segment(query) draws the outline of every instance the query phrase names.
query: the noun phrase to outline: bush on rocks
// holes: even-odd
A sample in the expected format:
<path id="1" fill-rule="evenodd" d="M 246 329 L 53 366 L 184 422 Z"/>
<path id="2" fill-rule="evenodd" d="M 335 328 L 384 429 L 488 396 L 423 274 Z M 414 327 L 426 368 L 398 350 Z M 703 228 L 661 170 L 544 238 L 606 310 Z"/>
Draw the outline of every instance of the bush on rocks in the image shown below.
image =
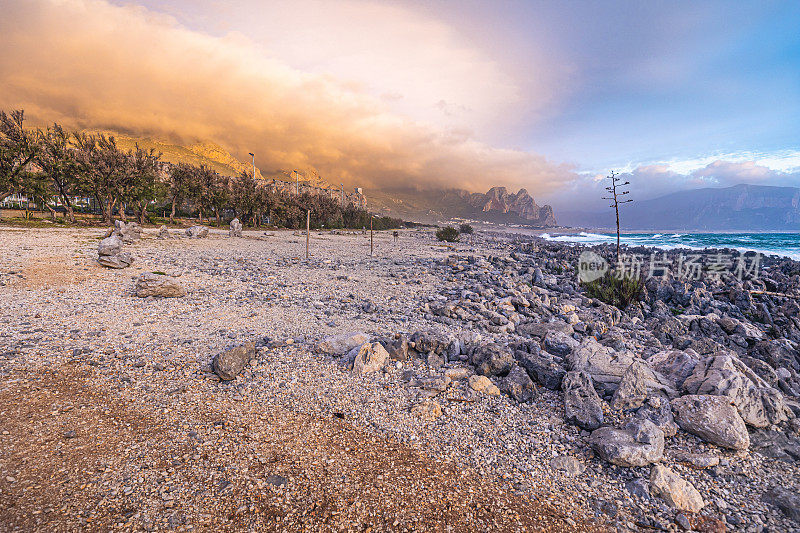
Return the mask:
<path id="1" fill-rule="evenodd" d="M 436 231 L 436 236 L 439 241 L 452 242 L 457 242 L 459 239 L 459 232 L 456 228 L 449 226 L 440 229 Z"/>

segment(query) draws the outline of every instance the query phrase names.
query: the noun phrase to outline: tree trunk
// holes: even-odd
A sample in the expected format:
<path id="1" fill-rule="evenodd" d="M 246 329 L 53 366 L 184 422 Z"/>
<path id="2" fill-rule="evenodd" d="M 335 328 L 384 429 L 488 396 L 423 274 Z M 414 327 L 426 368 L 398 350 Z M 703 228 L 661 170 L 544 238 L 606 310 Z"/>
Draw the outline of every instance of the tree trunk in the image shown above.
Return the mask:
<path id="1" fill-rule="evenodd" d="M 169 218 L 170 222 L 170 224 L 174 224 L 174 218 L 176 211 L 176 199 L 173 198 L 171 208 L 171 213 Z"/>
<path id="2" fill-rule="evenodd" d="M 56 217 L 56 211 L 47 203 L 43 197 L 40 197 L 41 202 L 42 200 L 42 205 L 46 207 L 50 212 L 51 218 L 51 220 L 55 221 Z"/>
<path id="3" fill-rule="evenodd" d="M 138 220 L 138 221 L 140 225 L 144 225 L 145 223 L 146 210 L 147 206 L 147 201 L 143 201 L 141 204 L 141 209 L 139 213 Z"/>
<path id="4" fill-rule="evenodd" d="M 217 226 L 218 226 L 221 224 L 220 217 L 219 209 L 217 208 L 214 209 L 215 213 L 215 217 Z"/>
<path id="5" fill-rule="evenodd" d="M 127 223 L 126 205 L 124 202 L 121 206 L 120 211 L 121 218 L 123 223 Z"/>
<path id="6" fill-rule="evenodd" d="M 75 223 L 75 219 L 74 210 L 71 204 L 70 203 L 66 203 L 65 205 L 66 213 L 67 218 L 70 223 Z"/>

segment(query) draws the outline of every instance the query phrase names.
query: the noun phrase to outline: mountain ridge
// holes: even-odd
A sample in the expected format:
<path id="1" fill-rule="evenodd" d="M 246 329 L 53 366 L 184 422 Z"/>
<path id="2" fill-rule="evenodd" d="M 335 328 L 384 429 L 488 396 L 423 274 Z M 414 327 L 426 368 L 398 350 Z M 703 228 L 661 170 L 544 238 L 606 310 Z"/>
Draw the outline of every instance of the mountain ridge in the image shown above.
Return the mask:
<path id="1" fill-rule="evenodd" d="M 693 189 L 679 191 L 648 200 L 636 201 L 620 209 L 621 228 L 628 230 L 726 231 L 800 231 L 800 187 L 739 184 L 730 187 Z M 563 223 L 573 226 L 607 229 L 614 229 L 613 211 L 606 212 L 578 212 L 562 211 L 560 215 Z"/>

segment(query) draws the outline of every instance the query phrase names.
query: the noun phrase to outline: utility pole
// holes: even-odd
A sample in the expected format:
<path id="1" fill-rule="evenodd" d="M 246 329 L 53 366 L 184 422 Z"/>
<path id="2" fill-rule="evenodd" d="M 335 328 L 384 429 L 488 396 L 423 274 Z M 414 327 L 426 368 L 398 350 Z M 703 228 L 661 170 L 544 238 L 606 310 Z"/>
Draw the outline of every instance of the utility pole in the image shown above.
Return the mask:
<path id="1" fill-rule="evenodd" d="M 619 210 L 619 204 L 628 203 L 634 201 L 631 199 L 620 200 L 619 197 L 630 194 L 628 190 L 620 191 L 618 189 L 630 184 L 629 180 L 622 183 L 620 183 L 621 179 L 615 171 L 611 171 L 611 174 L 606 178 L 611 180 L 611 185 L 604 188 L 613 196 L 607 197 L 603 197 L 603 199 L 612 200 L 614 203 L 609 206 L 615 209 L 616 221 L 617 239 L 616 252 L 618 265 L 620 262 L 620 233 Z"/>
<path id="2" fill-rule="evenodd" d="M 373 216 L 370 216 L 370 256 L 374 255 L 373 254 Z"/>
<path id="3" fill-rule="evenodd" d="M 255 154 L 254 153 L 250 153 L 249 154 L 252 158 L 253 174 L 253 178 L 255 181 L 256 175 L 255 156 Z"/>
<path id="4" fill-rule="evenodd" d="M 306 258 L 308 261 L 309 257 L 309 252 L 310 230 L 310 210 L 307 210 L 307 215 L 306 236 Z"/>
<path id="5" fill-rule="evenodd" d="M 296 185 L 296 195 L 300 196 L 299 195 L 299 174 L 297 170 L 294 170 Z"/>
<path id="6" fill-rule="evenodd" d="M 343 183 L 340 183 L 341 193 L 341 204 L 343 208 L 345 204 L 344 190 L 343 187 Z"/>

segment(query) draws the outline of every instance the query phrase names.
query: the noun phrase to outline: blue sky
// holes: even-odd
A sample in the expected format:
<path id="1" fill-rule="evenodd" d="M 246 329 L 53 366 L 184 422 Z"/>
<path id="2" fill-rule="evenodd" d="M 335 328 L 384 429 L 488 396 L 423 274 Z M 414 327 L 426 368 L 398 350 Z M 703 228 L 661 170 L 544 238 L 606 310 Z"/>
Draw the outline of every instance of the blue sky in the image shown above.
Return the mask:
<path id="1" fill-rule="evenodd" d="M 559 206 L 595 206 L 599 177 L 613 169 L 631 172 L 640 198 L 687 187 L 722 186 L 743 182 L 800 186 L 800 2 L 440 1 L 293 0 L 289 2 L 194 0 L 9 0 L 0 28 L 0 107 L 24 107 L 32 120 L 121 129 L 129 132 L 185 140 L 215 140 L 241 158 L 253 150 L 263 171 L 312 166 L 332 181 L 369 187 L 458 187 L 481 191 L 496 184 L 523 188 Z"/>

